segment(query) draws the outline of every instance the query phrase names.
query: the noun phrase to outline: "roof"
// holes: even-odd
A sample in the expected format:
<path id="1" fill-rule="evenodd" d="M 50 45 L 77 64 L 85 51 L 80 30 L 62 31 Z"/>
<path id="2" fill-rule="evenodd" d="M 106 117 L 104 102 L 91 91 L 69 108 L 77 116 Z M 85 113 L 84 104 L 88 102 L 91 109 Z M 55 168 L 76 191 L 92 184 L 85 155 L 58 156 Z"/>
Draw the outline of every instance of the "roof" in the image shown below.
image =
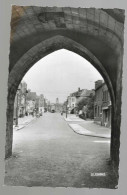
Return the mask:
<path id="1" fill-rule="evenodd" d="M 94 94 L 94 90 L 92 89 L 93 90 L 83 89 L 79 91 L 77 91 L 75 92 L 70 94 L 70 96 L 74 97 L 78 96 L 76 97 L 80 96 L 79 97 L 85 96 L 83 97 L 87 96 L 85 97 L 92 95 L 90 94 Z"/>
<path id="2" fill-rule="evenodd" d="M 96 88 L 95 91 L 96 91 L 102 87 L 103 86 L 107 84 L 105 82 L 103 83 Z"/>

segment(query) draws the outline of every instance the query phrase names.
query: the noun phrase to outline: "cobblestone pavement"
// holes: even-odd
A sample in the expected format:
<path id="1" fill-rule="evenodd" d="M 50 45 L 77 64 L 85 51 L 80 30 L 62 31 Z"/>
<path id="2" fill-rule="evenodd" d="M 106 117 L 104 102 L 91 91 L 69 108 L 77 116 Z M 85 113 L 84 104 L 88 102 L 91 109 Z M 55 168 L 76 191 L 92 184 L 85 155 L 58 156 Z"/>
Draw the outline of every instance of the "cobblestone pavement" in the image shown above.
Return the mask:
<path id="1" fill-rule="evenodd" d="M 110 144 L 107 139 L 87 136 L 84 136 L 74 133 L 67 123 L 61 115 L 56 113 L 46 113 L 45 115 L 33 121 L 27 126 L 19 131 L 14 131 L 13 156 L 6 160 L 5 172 L 5 185 L 16 186 L 26 186 L 30 187 L 35 186 L 59 187 L 96 188 L 114 188 L 117 184 L 113 170 L 110 161 Z"/>

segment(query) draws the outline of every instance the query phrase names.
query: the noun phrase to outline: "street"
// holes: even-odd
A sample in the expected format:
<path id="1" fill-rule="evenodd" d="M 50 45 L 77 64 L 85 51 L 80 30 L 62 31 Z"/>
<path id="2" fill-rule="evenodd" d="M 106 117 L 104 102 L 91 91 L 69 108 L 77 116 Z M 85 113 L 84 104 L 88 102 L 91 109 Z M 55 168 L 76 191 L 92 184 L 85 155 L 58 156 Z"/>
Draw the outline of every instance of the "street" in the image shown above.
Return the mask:
<path id="1" fill-rule="evenodd" d="M 115 181 L 114 176 L 110 162 L 110 144 L 109 139 L 97 137 L 87 136 L 77 134 L 73 131 L 60 113 L 46 113 L 38 119 L 32 121 L 29 125 L 22 129 L 18 131 L 14 131 L 13 140 L 13 156 L 6 160 L 5 175 L 5 185 L 20 186 L 36 186 L 59 187 L 75 187 L 82 188 L 80 187 L 101 188 L 115 188 Z"/>

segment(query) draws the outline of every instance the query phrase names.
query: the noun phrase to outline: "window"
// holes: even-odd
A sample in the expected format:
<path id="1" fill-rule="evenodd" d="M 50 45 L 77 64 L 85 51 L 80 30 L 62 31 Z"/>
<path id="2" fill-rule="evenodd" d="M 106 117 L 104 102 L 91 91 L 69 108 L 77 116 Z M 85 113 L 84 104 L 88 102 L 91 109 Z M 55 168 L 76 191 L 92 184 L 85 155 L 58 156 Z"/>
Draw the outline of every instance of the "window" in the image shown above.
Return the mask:
<path id="1" fill-rule="evenodd" d="M 108 90 L 104 91 L 103 92 L 103 101 L 108 101 Z"/>
<path id="2" fill-rule="evenodd" d="M 72 102 L 75 102 L 75 97 L 72 97 Z"/>
<path id="3" fill-rule="evenodd" d="M 96 111 L 97 113 L 97 108 L 95 108 L 95 116 L 97 116 Z"/>
<path id="4" fill-rule="evenodd" d="M 98 118 L 99 116 L 99 111 L 100 113 L 99 105 L 98 107 Z"/>

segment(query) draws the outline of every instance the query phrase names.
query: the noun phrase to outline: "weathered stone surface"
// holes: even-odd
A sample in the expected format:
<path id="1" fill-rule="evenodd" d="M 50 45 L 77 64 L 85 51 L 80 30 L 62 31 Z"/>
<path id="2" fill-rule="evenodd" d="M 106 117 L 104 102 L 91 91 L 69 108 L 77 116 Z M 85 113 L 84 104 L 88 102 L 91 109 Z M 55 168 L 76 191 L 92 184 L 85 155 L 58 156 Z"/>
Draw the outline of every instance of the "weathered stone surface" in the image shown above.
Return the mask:
<path id="1" fill-rule="evenodd" d="M 105 80 L 110 92 L 113 107 L 112 118 L 112 127 L 111 150 L 111 155 L 114 167 L 118 167 L 119 161 L 119 153 L 121 110 L 121 90 L 122 82 L 121 84 L 122 66 L 123 34 L 124 26 L 122 21 L 121 23 L 122 13 L 116 10 L 109 11 L 100 9 L 88 8 L 74 8 L 68 7 L 64 8 L 50 7 L 52 8 L 34 7 L 27 7 L 13 6 L 12 12 L 11 29 L 10 61 L 9 71 L 10 69 L 9 84 L 7 118 L 6 150 L 6 158 L 12 154 L 13 120 L 13 108 L 14 98 L 18 85 L 25 74 L 33 65 L 36 62 L 45 56 L 59 49 L 64 48 L 74 52 L 88 60 L 101 74 Z"/>

